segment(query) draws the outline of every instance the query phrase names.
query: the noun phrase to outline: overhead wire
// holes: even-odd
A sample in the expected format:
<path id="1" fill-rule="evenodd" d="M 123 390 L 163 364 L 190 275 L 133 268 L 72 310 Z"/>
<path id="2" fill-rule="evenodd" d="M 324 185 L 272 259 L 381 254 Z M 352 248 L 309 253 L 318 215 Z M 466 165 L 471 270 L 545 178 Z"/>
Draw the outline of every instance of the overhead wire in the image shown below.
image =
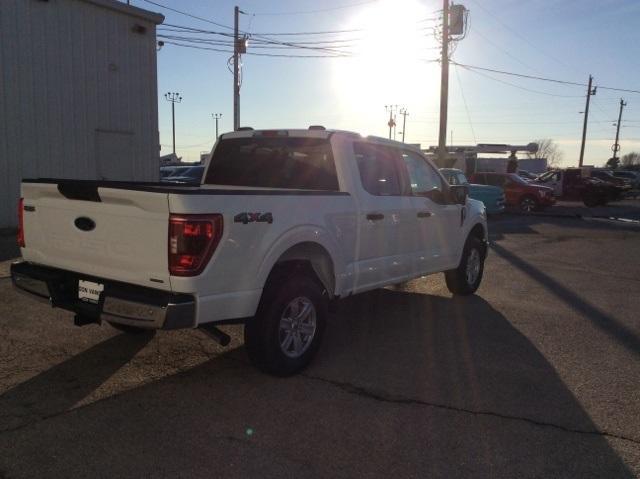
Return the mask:
<path id="1" fill-rule="evenodd" d="M 532 89 L 503 80 L 492 76 L 482 72 L 475 69 L 468 68 L 464 65 L 456 62 L 450 62 L 453 64 L 461 67 L 468 71 L 497 82 L 503 84 L 519 89 L 533 93 L 549 96 L 555 97 L 566 98 L 579 98 L 583 95 L 563 95 Z"/>
<path id="2" fill-rule="evenodd" d="M 582 83 L 537 76 L 535 76 L 511 72 L 495 69 L 464 64 L 457 62 L 451 61 L 451 63 L 458 65 L 466 69 L 486 71 L 511 76 L 531 79 L 568 85 L 586 87 L 587 83 Z M 627 89 L 615 87 L 604 86 L 600 84 L 596 84 L 597 88 L 615 91 L 634 93 L 640 94 L 640 90 Z"/>
<path id="3" fill-rule="evenodd" d="M 460 90 L 461 95 L 467 116 L 469 126 L 471 130 L 474 141 L 477 145 L 477 141 L 475 132 L 469 111 L 466 99 L 460 78 L 457 66 L 453 69 L 455 70 L 458 83 Z"/>
<path id="4" fill-rule="evenodd" d="M 321 9 L 302 11 L 293 11 L 271 12 L 255 12 L 251 14 L 261 16 L 279 16 L 302 15 L 320 13 L 344 9 L 352 8 L 371 3 L 375 3 L 379 0 L 368 0 L 350 4 Z"/>
<path id="5" fill-rule="evenodd" d="M 247 52 L 242 55 L 262 56 L 269 57 L 296 58 L 339 58 L 349 56 L 347 55 L 310 55 L 288 54 L 277 54 L 265 53 Z M 200 46 L 181 43 L 176 42 L 172 41 L 166 41 L 165 44 L 168 44 L 181 47 L 197 49 L 202 50 L 207 50 L 216 52 L 227 53 L 233 53 L 233 50 L 225 50 Z"/>
<path id="6" fill-rule="evenodd" d="M 578 71 L 577 69 L 563 61 L 548 53 L 541 49 L 527 38 L 519 32 L 504 22 L 496 15 L 485 7 L 479 0 L 470 0 L 474 3 L 486 13 L 495 21 L 511 32 L 534 49 L 538 51 L 542 54 L 548 57 L 561 65 L 565 67 L 570 66 L 573 70 Z"/>
<path id="7" fill-rule="evenodd" d="M 234 28 L 230 26 L 220 23 L 198 16 L 176 9 L 167 6 L 151 0 L 142 0 L 145 2 L 176 13 L 195 19 L 208 23 L 227 29 L 234 30 Z"/>

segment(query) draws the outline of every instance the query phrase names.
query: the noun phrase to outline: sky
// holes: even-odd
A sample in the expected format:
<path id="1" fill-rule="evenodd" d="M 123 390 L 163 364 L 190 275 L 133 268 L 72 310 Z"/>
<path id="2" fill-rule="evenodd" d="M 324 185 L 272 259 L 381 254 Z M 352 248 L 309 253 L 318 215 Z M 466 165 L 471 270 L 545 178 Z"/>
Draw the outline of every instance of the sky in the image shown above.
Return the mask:
<path id="1" fill-rule="evenodd" d="M 407 109 L 405 140 L 425 147 L 437 144 L 440 80 L 439 44 L 435 34 L 443 2 L 432 0 L 296 0 L 269 1 L 245 0 L 237 4 L 241 8 L 240 29 L 249 33 L 248 52 L 293 55 L 317 55 L 321 58 L 287 58 L 246 55 L 242 56 L 241 125 L 257 128 L 305 128 L 313 124 L 387 137 L 388 133 L 386 104 Z M 462 64 L 586 84 L 591 73 L 595 85 L 640 90 L 640 50 L 637 26 L 640 4 L 637 0 L 459 0 L 469 11 L 467 36 L 455 44 L 452 61 Z M 563 152 L 562 166 L 577 166 L 587 88 L 508 76 L 451 65 L 449 85 L 448 143 L 461 144 L 492 143 L 525 144 L 540 138 L 552 138 Z M 176 106 L 176 153 L 187 161 L 194 161 L 214 144 L 215 130 L 212 113 L 221 113 L 220 133 L 232 130 L 233 77 L 227 66 L 229 53 L 183 47 L 166 43 L 158 52 L 159 125 L 162 154 L 171 153 L 171 106 L 164 98 L 165 91 L 179 92 L 184 100 Z M 620 133 L 621 155 L 640 148 L 640 94 L 619 92 L 599 88 L 591 100 L 584 164 L 602 165 L 610 156 L 621 97 L 626 101 Z M 159 35 L 186 36 L 168 29 L 168 24 L 210 31 L 231 32 L 235 2 L 224 0 L 153 0 L 160 4 L 223 25 L 219 26 L 165 9 L 144 0 L 131 0 L 133 5 L 164 14 L 166 23 L 157 30 Z M 265 50 L 255 39 L 268 33 L 268 38 L 288 42 L 334 41 L 329 47 L 349 54 L 337 58 L 324 50 L 282 48 Z M 277 33 L 319 32 L 349 30 L 342 33 L 282 36 Z M 190 36 L 225 41 L 228 37 L 201 33 Z M 397 115 L 396 139 L 401 139 L 402 116 Z"/>

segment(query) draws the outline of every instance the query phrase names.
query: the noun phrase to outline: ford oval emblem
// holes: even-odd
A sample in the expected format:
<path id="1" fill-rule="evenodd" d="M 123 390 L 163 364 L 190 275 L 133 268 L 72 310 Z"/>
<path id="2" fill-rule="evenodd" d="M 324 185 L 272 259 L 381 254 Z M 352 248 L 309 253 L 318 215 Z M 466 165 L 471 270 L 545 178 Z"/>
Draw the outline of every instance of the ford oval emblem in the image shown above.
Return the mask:
<path id="1" fill-rule="evenodd" d="M 96 226 L 95 222 L 91 219 L 87 217 L 79 217 L 75 219 L 74 223 L 77 228 L 83 231 L 90 231 L 94 230 Z"/>

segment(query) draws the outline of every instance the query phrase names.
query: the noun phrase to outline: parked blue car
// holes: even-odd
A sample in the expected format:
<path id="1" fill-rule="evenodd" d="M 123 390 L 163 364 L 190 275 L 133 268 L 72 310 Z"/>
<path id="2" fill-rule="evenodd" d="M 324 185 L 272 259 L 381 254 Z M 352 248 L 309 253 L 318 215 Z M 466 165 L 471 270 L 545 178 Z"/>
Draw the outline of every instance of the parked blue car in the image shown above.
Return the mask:
<path id="1" fill-rule="evenodd" d="M 496 186 L 473 184 L 470 185 L 465 175 L 461 170 L 452 168 L 444 168 L 439 169 L 451 185 L 468 185 L 469 189 L 469 196 L 473 199 L 478 200 L 483 202 L 488 214 L 495 214 L 503 212 L 505 208 L 505 198 L 504 191 L 500 188 Z"/>

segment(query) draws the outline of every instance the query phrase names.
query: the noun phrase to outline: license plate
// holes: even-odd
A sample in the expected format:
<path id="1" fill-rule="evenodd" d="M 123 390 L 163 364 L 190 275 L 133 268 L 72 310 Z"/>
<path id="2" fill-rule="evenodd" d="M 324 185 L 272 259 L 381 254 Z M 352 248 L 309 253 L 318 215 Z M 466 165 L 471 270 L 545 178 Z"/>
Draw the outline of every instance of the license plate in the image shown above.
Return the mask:
<path id="1" fill-rule="evenodd" d="M 100 301 L 100 295 L 104 289 L 104 285 L 99 283 L 83 280 L 79 280 L 78 289 L 78 298 L 83 301 L 91 303 L 96 304 Z"/>

